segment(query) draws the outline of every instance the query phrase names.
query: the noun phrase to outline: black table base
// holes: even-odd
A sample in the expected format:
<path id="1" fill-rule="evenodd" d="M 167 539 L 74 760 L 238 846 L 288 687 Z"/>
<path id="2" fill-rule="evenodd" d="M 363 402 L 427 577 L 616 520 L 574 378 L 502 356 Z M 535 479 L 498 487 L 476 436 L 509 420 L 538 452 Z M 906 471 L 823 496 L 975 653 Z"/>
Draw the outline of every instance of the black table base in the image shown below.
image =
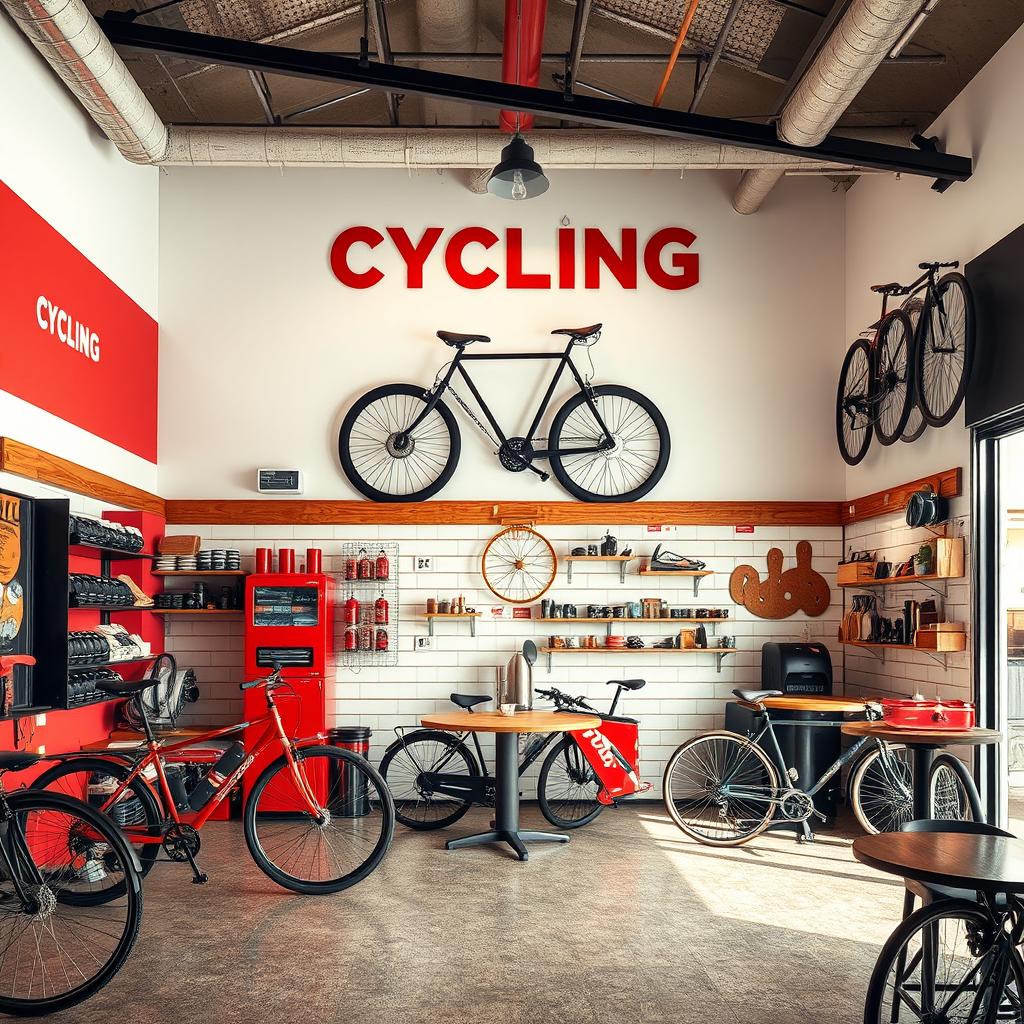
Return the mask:
<path id="1" fill-rule="evenodd" d="M 514 851 L 520 861 L 527 861 L 529 857 L 525 842 L 548 842 L 567 843 L 570 837 L 566 834 L 519 829 L 519 796 L 518 733 L 496 733 L 495 785 L 495 815 L 491 831 L 450 840 L 446 844 L 446 850 L 469 848 L 494 843 L 505 843 Z"/>

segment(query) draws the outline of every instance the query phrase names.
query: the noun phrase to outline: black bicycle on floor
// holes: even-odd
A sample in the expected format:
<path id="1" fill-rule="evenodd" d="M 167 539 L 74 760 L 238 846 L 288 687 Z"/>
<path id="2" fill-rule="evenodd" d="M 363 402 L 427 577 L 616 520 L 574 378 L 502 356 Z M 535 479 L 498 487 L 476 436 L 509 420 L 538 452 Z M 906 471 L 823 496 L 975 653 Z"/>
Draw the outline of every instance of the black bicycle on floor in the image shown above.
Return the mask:
<path id="1" fill-rule="evenodd" d="M 647 494 L 664 475 L 670 452 L 670 436 L 664 417 L 648 396 L 622 385 L 592 385 L 593 362 L 585 378 L 571 360 L 574 346 L 591 347 L 600 338 L 602 324 L 557 330 L 551 333 L 570 338 L 563 352 L 465 353 L 470 344 L 490 342 L 488 336 L 437 331 L 437 336 L 456 351 L 453 360 L 439 371 L 431 388 L 410 384 L 387 384 L 362 395 L 347 412 L 339 433 L 340 462 L 351 484 L 369 499 L 385 502 L 426 500 L 442 489 L 452 477 L 461 455 L 461 434 L 454 415 L 441 398 L 447 391 L 493 446 L 500 464 L 510 472 L 532 471 L 544 481 L 550 477 L 533 462 L 546 459 L 558 482 L 577 499 L 590 502 L 633 501 Z M 525 436 L 507 437 L 466 369 L 466 362 L 508 360 L 555 360 L 558 364 Z M 569 368 L 578 390 L 554 413 L 548 438 L 536 436 L 564 369 Z M 485 426 L 450 384 L 458 371 L 487 421 Z"/>
<path id="2" fill-rule="evenodd" d="M 737 689 L 732 693 L 744 705 L 759 714 L 748 736 L 722 729 L 703 733 L 682 743 L 669 758 L 662 783 L 666 810 L 679 829 L 699 842 L 714 846 L 736 846 L 746 843 L 771 826 L 780 823 L 796 826 L 798 841 L 814 841 L 811 818 L 827 819 L 815 806 L 814 798 L 844 766 L 850 765 L 849 802 L 860 825 L 868 833 L 896 831 L 913 817 L 914 776 L 908 748 L 866 736 L 856 741 L 816 779 L 802 780 L 784 758 L 765 699 L 782 695 L 781 691 Z M 979 796 L 965 764 L 946 751 L 934 757 L 927 784 L 934 818 L 983 820 Z M 864 714 L 869 721 L 881 719 L 881 709 L 867 701 Z"/>
<path id="3" fill-rule="evenodd" d="M 474 804 L 494 807 L 495 779 L 490 773 L 476 732 L 455 735 L 438 730 L 418 729 L 408 733 L 396 728 L 397 740 L 387 748 L 379 768 L 394 797 L 397 822 L 415 830 L 431 830 L 450 826 L 463 817 Z M 520 779 L 554 741 L 554 745 L 542 763 L 537 784 L 538 804 L 546 820 L 560 829 L 574 829 L 592 822 L 608 804 L 597 800 L 603 783 L 572 736 L 563 733 L 531 734 L 520 756 L 519 773 Z M 538 696 L 552 701 L 559 711 L 578 711 L 602 715 L 585 700 L 554 689 L 534 691 Z M 644 679 L 609 681 L 617 687 L 606 717 L 613 717 L 623 690 L 637 691 L 645 685 Z M 489 696 L 452 693 L 450 699 L 456 706 L 471 712 L 475 706 L 492 700 Z M 466 741 L 471 736 L 475 754 Z"/>
<path id="4" fill-rule="evenodd" d="M 848 350 L 840 374 L 836 403 L 836 430 L 839 449 L 846 463 L 854 466 L 863 460 L 874 436 L 885 446 L 919 437 L 927 425 L 939 427 L 951 421 L 963 401 L 971 372 L 974 344 L 973 300 L 965 276 L 953 271 L 938 277 L 939 269 L 960 265 L 956 261 L 919 263 L 922 274 L 908 286 L 895 282 L 871 286 L 882 298 L 881 315 Z M 900 308 L 889 311 L 888 304 L 893 297 L 908 297 Z"/>

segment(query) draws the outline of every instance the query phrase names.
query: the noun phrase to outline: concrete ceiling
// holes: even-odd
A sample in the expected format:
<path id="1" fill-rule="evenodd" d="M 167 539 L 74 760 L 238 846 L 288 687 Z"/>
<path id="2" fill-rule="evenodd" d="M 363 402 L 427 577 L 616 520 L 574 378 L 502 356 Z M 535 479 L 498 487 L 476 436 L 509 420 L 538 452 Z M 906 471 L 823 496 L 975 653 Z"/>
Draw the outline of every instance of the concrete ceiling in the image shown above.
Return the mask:
<path id="1" fill-rule="evenodd" d="M 942 0 L 898 60 L 882 64 L 839 123 L 839 128 L 927 127 L 1024 21 L 1024 0 Z M 774 117 L 788 93 L 788 84 L 835 4 L 830 0 L 747 0 L 726 43 L 726 58 L 717 67 L 699 107 L 701 113 L 763 122 Z M 169 6 L 152 1 L 162 9 L 144 17 L 150 23 L 316 50 L 355 52 L 362 32 L 362 4 L 344 0 L 185 0 Z M 583 93 L 588 85 L 645 105 L 654 97 L 665 61 L 624 64 L 586 62 L 586 54 L 627 53 L 668 55 L 686 0 L 593 0 L 577 87 Z M 170 124 L 265 125 L 268 118 L 248 72 L 199 65 L 178 59 L 125 53 L 125 61 L 163 119 Z M 370 93 L 290 119 L 292 125 L 386 126 L 388 122 L 383 94 Z M 331 100 L 349 91 L 327 83 L 267 75 L 272 113 L 278 117 Z M 386 0 L 384 5 L 392 50 L 398 53 L 421 50 L 416 0 Z M 687 49 L 707 54 L 714 45 L 728 3 L 724 0 L 704 0 L 687 39 Z M 504 10 L 503 0 L 477 0 L 476 53 L 500 52 Z M 549 0 L 544 53 L 562 54 L 569 49 L 575 3 L 570 0 Z M 679 64 L 662 105 L 685 111 L 693 95 L 697 63 Z M 399 104 L 399 124 L 410 127 L 438 124 L 437 105 L 410 95 Z M 494 126 L 498 111 L 444 103 L 445 125 Z M 452 73 L 499 79 L 499 62 L 464 61 L 420 65 Z M 129 0 L 88 0 L 94 14 L 139 7 Z M 565 69 L 560 62 L 544 63 L 540 85 L 554 87 L 552 76 Z M 540 125 L 557 123 L 540 117 Z"/>

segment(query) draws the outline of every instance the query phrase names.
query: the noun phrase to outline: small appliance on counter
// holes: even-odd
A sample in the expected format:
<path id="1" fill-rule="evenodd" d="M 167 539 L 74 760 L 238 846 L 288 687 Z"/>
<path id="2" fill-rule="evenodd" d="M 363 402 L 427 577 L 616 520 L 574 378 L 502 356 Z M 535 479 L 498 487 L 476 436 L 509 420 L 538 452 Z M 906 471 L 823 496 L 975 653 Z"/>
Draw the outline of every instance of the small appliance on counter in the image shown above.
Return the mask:
<path id="1" fill-rule="evenodd" d="M 495 703 L 497 707 L 507 704 L 515 704 L 517 712 L 531 710 L 533 702 L 533 682 L 532 671 L 538 655 L 537 647 L 532 640 L 526 640 L 521 651 L 513 655 L 504 669 L 499 668 L 497 674 L 497 690 Z"/>
<path id="2" fill-rule="evenodd" d="M 833 679 L 831 658 L 825 645 L 814 643 L 785 643 L 767 642 L 762 645 L 761 686 L 765 689 L 777 689 L 788 695 L 827 696 L 832 694 Z"/>
<path id="3" fill-rule="evenodd" d="M 912 698 L 906 699 L 885 698 L 880 701 L 885 724 L 897 728 L 964 731 L 974 728 L 976 723 L 975 705 L 971 702 L 956 700 L 926 699 L 919 693 Z"/>

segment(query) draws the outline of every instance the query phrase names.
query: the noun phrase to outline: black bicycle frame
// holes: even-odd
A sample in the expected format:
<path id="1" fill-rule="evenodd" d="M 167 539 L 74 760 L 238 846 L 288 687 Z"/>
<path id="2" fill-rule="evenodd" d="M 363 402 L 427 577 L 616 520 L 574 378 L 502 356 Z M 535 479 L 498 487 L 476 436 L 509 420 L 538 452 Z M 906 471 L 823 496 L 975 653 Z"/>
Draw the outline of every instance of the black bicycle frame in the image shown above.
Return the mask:
<path id="1" fill-rule="evenodd" d="M 557 360 L 558 364 L 525 438 L 530 443 L 538 429 L 564 370 L 568 367 L 587 404 L 604 434 L 604 438 L 598 446 L 560 449 L 556 452 L 549 448 L 534 451 L 535 458 L 550 458 L 552 454 L 565 455 L 595 454 L 614 446 L 611 433 L 599 412 L 590 387 L 580 374 L 571 359 L 571 352 L 575 343 L 570 341 L 563 352 L 483 353 L 466 354 L 464 347 L 459 347 L 445 375 L 426 392 L 429 396 L 424 408 L 406 429 L 405 434 L 410 435 L 435 407 L 447 389 L 454 374 L 458 371 L 503 447 L 508 439 L 464 365 L 467 361 L 545 360 Z M 528 467 L 539 473 L 526 459 L 521 459 Z"/>

